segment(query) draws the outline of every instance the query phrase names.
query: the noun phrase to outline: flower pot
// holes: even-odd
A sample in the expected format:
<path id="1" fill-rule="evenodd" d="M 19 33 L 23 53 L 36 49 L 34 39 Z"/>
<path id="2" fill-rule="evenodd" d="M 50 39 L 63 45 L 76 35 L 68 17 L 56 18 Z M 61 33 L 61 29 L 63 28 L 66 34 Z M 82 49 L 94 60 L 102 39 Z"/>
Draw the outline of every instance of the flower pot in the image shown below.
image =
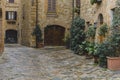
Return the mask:
<path id="1" fill-rule="evenodd" d="M 44 44 L 42 43 L 37 43 L 37 48 L 43 48 L 44 46 Z"/>
<path id="2" fill-rule="evenodd" d="M 113 70 L 120 70 L 120 57 L 107 57 L 107 63 L 108 69 Z"/>
<path id="3" fill-rule="evenodd" d="M 94 54 L 93 59 L 94 57 L 94 63 L 98 64 L 99 60 L 99 56 L 95 56 Z"/>

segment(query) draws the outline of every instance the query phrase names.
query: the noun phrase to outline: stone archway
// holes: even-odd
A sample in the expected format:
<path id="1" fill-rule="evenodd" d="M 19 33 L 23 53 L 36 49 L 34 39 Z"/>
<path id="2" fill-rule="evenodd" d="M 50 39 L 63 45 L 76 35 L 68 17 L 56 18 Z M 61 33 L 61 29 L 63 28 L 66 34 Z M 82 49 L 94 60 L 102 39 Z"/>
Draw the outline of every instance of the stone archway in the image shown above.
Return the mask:
<path id="1" fill-rule="evenodd" d="M 9 29 L 11 30 L 6 30 L 5 35 L 6 39 L 5 37 L 5 43 L 17 43 L 18 41 L 17 34 L 17 30 L 15 30 Z"/>
<path id="2" fill-rule="evenodd" d="M 61 26 L 57 25 L 52 25 L 45 27 L 44 32 L 44 42 L 45 46 L 63 46 L 64 44 L 63 40 L 65 33 L 65 28 Z"/>

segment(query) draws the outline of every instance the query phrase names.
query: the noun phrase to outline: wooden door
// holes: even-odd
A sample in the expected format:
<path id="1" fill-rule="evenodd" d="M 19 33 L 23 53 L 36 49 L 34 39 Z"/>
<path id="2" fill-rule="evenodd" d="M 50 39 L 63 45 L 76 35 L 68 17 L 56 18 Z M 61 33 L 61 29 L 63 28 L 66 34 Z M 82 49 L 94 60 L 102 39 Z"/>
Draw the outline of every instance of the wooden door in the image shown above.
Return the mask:
<path id="1" fill-rule="evenodd" d="M 17 43 L 17 31 L 15 30 L 7 30 L 6 33 L 6 38 L 5 42 L 8 43 Z"/>
<path id="2" fill-rule="evenodd" d="M 44 42 L 46 46 L 63 46 L 64 44 L 63 40 L 65 33 L 65 28 L 61 27 L 62 26 L 53 25 L 51 26 L 46 27 L 44 33 L 45 33 L 44 36 Z"/>

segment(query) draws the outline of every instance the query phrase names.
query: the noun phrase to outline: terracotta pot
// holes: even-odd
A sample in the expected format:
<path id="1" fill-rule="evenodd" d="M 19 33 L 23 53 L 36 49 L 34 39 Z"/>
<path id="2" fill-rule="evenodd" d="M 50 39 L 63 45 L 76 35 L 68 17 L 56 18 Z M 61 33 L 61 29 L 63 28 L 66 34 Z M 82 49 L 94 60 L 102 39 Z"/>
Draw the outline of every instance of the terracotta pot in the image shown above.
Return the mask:
<path id="1" fill-rule="evenodd" d="M 113 70 L 120 70 L 120 57 L 107 57 L 107 63 L 108 69 Z"/>

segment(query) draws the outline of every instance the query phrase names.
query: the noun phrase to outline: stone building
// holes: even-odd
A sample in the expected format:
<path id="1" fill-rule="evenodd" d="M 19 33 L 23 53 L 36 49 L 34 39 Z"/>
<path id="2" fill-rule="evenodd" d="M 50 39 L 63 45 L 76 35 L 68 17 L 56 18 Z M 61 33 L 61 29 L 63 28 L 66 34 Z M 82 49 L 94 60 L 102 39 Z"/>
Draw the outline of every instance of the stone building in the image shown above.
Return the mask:
<path id="1" fill-rule="evenodd" d="M 3 7 L 2 0 L 0 0 L 0 56 L 1 54 L 4 50 L 4 36 L 3 31 L 4 33 L 3 22 L 4 24 L 3 20 L 3 16 L 2 18 L 3 14 L 3 9 L 2 5 Z"/>
<path id="2" fill-rule="evenodd" d="M 18 24 L 19 26 L 18 20 L 19 22 L 18 16 L 17 18 L 19 8 L 20 0 L 0 0 L 0 52 L 3 52 L 4 50 L 4 44 L 7 43 L 16 43 L 20 42 L 18 41 L 20 37 L 19 36 L 18 31 L 19 33 L 19 29 Z"/>
<path id="3" fill-rule="evenodd" d="M 63 39 L 65 35 L 66 32 L 69 31 L 71 23 L 72 17 L 72 0 L 42 0 L 38 0 L 38 21 L 37 21 L 40 26 L 40 27 L 42 31 L 44 41 L 44 45 L 49 46 L 47 45 L 60 46 L 64 44 L 63 42 Z M 23 24 L 21 24 L 22 28 L 21 43 L 27 46 L 35 46 L 35 37 L 31 35 L 36 25 L 36 0 L 23 0 L 25 1 L 21 4 L 22 6 L 21 11 L 23 11 L 23 14 L 20 16 L 25 17 L 21 20 Z"/>
<path id="4" fill-rule="evenodd" d="M 106 23 L 110 26 L 112 23 L 114 9 L 116 6 L 116 0 L 102 0 L 102 2 L 98 4 L 96 3 L 93 5 L 90 4 L 90 0 L 74 0 L 74 2 L 73 4 L 73 0 L 0 0 L 0 21 L 2 28 L 1 26 L 0 33 L 1 33 L 0 36 L 1 46 L 0 51 L 3 51 L 4 46 L 4 42 L 9 43 L 17 43 L 32 47 L 36 46 L 36 40 L 35 36 L 32 35 L 32 33 L 36 26 L 36 24 L 39 25 L 42 31 L 43 36 L 42 36 L 44 41 L 43 42 L 45 46 L 49 46 L 50 45 L 55 46 L 59 46 L 64 45 L 63 39 L 67 33 L 69 33 L 70 28 L 72 19 L 73 19 L 73 9 L 75 9 L 77 7 L 81 8 L 80 9 L 80 17 L 86 20 L 86 28 L 90 25 L 92 24 L 97 26 L 99 28 L 100 25 L 104 23 Z M 74 8 L 73 7 L 74 4 Z"/>
<path id="5" fill-rule="evenodd" d="M 2 12 L 3 10 L 3 17 L 2 15 L 3 19 L 3 23 L 4 31 L 4 35 L 5 43 L 19 43 L 19 37 L 20 39 L 19 32 L 20 29 L 19 28 L 19 24 L 18 20 L 19 22 L 18 12 L 19 8 L 20 0 L 4 0 L 2 1 L 3 5 L 2 8 L 3 8 Z"/>
<path id="6" fill-rule="evenodd" d="M 96 3 L 92 5 L 90 2 L 90 0 L 81 0 L 81 15 L 80 15 L 84 20 L 85 18 L 86 24 L 86 30 L 90 25 L 94 25 L 96 27 L 97 31 L 96 32 L 96 36 L 95 40 L 96 42 L 100 42 L 100 41 L 99 37 L 97 33 L 98 33 L 98 29 L 101 27 L 99 26 L 105 23 L 109 26 L 113 25 L 112 24 L 114 10 L 116 6 L 116 1 L 118 0 L 98 0 L 102 2 L 98 3 Z"/>
<path id="7" fill-rule="evenodd" d="M 62 39 L 64 38 L 65 34 L 65 33 L 69 32 L 70 27 L 73 15 L 72 16 L 73 8 L 73 0 L 38 0 L 38 15 L 36 13 L 36 2 L 37 0 L 21 0 L 21 8 L 19 13 L 21 13 L 21 19 L 20 23 L 21 33 L 21 44 L 28 46 L 35 46 L 36 42 L 35 40 L 35 36 L 33 36 L 31 35 L 36 25 L 36 14 L 37 16 L 37 23 L 39 24 L 43 34 L 44 44 L 44 45 L 48 46 L 49 45 L 63 45 L 63 43 Z M 112 23 L 114 9 L 116 6 L 116 0 L 102 0 L 102 2 L 98 4 L 96 3 L 93 5 L 90 4 L 90 0 L 74 0 L 74 10 L 78 5 L 80 8 L 80 14 L 81 18 L 85 19 L 86 23 L 86 28 L 90 25 L 92 24 L 98 26 L 98 28 L 101 24 L 106 23 L 110 26 Z"/>

